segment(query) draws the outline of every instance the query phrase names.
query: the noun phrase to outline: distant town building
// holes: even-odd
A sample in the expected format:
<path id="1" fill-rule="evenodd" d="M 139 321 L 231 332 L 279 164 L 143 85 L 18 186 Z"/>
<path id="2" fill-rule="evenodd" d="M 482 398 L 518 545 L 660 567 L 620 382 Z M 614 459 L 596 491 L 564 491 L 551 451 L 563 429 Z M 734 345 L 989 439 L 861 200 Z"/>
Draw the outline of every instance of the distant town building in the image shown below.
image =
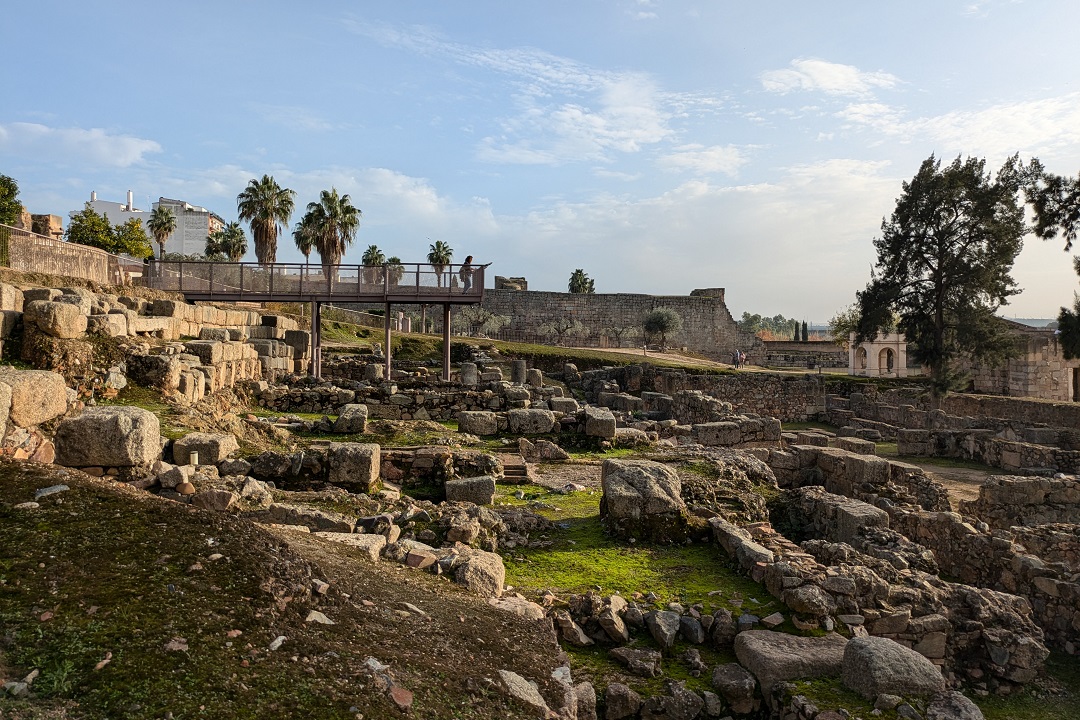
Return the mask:
<path id="1" fill-rule="evenodd" d="M 207 238 L 209 234 L 224 227 L 224 220 L 218 215 L 203 207 L 195 206 L 184 201 L 160 197 L 158 202 L 152 204 L 152 210 L 162 205 L 172 210 L 176 220 L 176 230 L 166 239 L 165 252 L 191 255 L 204 253 Z M 129 189 L 126 203 L 99 200 L 96 192 L 91 192 L 90 207 L 97 213 L 106 216 L 112 226 L 121 225 L 131 218 L 135 218 L 141 221 L 144 229 L 150 235 L 148 224 L 151 214 L 150 210 L 138 209 L 134 207 L 134 194 Z M 158 245 L 151 238 L 155 253 L 159 251 Z M 74 216 L 78 211 L 72 211 L 69 215 Z"/>

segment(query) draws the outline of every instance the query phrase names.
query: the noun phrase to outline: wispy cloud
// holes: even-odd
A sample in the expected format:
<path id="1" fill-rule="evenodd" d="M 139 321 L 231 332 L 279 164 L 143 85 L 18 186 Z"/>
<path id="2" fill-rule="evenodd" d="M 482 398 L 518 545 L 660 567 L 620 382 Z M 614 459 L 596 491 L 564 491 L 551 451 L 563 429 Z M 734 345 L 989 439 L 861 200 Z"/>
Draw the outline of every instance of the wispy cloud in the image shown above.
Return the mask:
<path id="1" fill-rule="evenodd" d="M 1080 142 L 1080 93 L 1072 93 L 1064 96 L 997 105 L 977 110 L 956 110 L 936 116 L 905 119 L 903 109 L 881 104 L 854 104 L 837 114 L 853 127 L 862 126 L 891 137 L 898 137 L 905 141 L 913 141 L 920 138 L 929 139 L 938 145 L 940 151 L 1003 157 L 1017 152 L 1044 153 Z"/>
<path id="2" fill-rule="evenodd" d="M 716 145 L 709 147 L 696 144 L 677 147 L 674 152 L 661 158 L 657 163 L 663 168 L 673 171 L 687 171 L 703 175 L 719 173 L 734 176 L 740 167 L 746 163 L 747 159 L 741 149 L 731 145 L 723 146 Z"/>
<path id="3" fill-rule="evenodd" d="M 789 68 L 766 71 L 760 75 L 760 80 L 766 92 L 787 93 L 800 90 L 821 92 L 830 95 L 841 95 L 864 96 L 869 95 L 875 88 L 888 89 L 896 86 L 901 81 L 895 76 L 885 72 L 865 72 L 853 66 L 835 63 L 813 58 L 801 58 L 792 61 Z"/>
<path id="4" fill-rule="evenodd" d="M 79 161 L 90 164 L 117 167 L 127 167 L 144 160 L 144 156 L 150 153 L 159 153 L 163 150 L 157 142 L 128 135 L 111 134 L 104 129 L 54 128 L 42 124 L 16 122 L 7 124 L 0 124 L 0 153 L 31 159 L 47 159 L 63 162 Z"/>
<path id="5" fill-rule="evenodd" d="M 523 164 L 555 164 L 610 159 L 614 153 L 634 153 L 652 145 L 672 139 L 676 135 L 670 123 L 675 115 L 695 111 L 714 112 L 719 103 L 718 99 L 665 92 L 645 73 L 605 71 L 534 48 L 480 48 L 447 41 L 430 28 L 416 26 L 403 28 L 376 23 L 370 24 L 351 19 L 344 21 L 349 30 L 384 44 L 467 66 L 482 68 L 505 76 L 512 87 L 507 92 L 514 100 L 517 114 L 499 119 L 499 132 L 484 134 L 477 147 L 477 158 L 485 162 Z"/>

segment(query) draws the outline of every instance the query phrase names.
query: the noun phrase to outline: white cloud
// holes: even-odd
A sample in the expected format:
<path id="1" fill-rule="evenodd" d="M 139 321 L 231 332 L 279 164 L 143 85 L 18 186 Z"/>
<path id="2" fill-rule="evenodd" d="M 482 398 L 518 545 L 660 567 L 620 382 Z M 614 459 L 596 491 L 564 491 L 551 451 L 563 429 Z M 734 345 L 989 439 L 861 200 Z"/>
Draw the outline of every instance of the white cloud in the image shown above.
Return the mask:
<path id="1" fill-rule="evenodd" d="M 79 128 L 55 128 L 40 124 L 16 122 L 7 124 L 0 124 L 0 152 L 30 160 L 46 160 L 69 164 L 79 162 L 95 165 L 118 167 L 127 167 L 143 161 L 145 155 L 163 151 L 157 142 L 127 135 L 111 134 L 100 128 L 85 129 Z"/>
<path id="2" fill-rule="evenodd" d="M 862 96 L 869 95 L 875 88 L 890 89 L 900 82 L 896 76 L 883 72 L 864 72 L 851 65 L 840 64 L 812 58 L 801 58 L 792 61 L 790 67 L 786 69 L 766 71 L 759 76 L 765 90 L 770 92 L 787 93 L 798 90 L 817 91 L 830 95 L 847 95 Z"/>
<path id="3" fill-rule="evenodd" d="M 688 171 L 700 174 L 722 173 L 733 177 L 740 167 L 746 163 L 747 159 L 739 148 L 730 145 L 722 146 L 717 145 L 709 147 L 696 144 L 675 147 L 673 153 L 661 158 L 657 163 L 663 168 L 674 171 Z"/>
<path id="4" fill-rule="evenodd" d="M 880 104 L 858 104 L 849 106 L 838 115 L 853 126 L 862 126 L 907 142 L 925 139 L 933 143 L 941 154 L 983 155 L 1001 158 L 1016 153 L 1048 154 L 1063 148 L 1075 151 L 1075 145 L 1080 142 L 1080 92 L 1057 97 L 998 105 L 976 110 L 956 110 L 936 116 L 905 119 L 902 109 Z"/>

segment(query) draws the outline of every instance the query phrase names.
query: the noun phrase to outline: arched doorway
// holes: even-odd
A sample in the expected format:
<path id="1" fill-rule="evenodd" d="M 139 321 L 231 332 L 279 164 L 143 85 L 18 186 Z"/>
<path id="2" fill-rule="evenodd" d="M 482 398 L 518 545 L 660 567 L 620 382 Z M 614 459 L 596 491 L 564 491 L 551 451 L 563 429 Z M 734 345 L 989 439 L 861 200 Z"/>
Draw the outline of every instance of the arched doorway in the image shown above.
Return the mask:
<path id="1" fill-rule="evenodd" d="M 880 374 L 885 375 L 890 375 L 895 374 L 895 351 L 891 348 L 884 348 L 879 352 L 878 362 L 878 366 Z"/>

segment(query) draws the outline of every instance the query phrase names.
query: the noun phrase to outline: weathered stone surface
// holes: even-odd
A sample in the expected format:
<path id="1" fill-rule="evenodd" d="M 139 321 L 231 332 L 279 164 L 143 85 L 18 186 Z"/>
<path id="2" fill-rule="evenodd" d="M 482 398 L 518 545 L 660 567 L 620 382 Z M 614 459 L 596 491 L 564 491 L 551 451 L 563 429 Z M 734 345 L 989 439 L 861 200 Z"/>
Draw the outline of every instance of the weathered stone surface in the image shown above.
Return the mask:
<path id="1" fill-rule="evenodd" d="M 216 465 L 238 450 L 239 446 L 235 437 L 230 434 L 224 434 L 192 432 L 174 441 L 173 446 L 173 459 L 176 464 L 183 465 L 190 464 L 192 453 L 197 454 L 198 464 L 205 465 Z"/>
<path id="2" fill-rule="evenodd" d="M 80 337 L 87 331 L 87 316 L 80 309 L 78 305 L 64 302 L 54 301 L 36 300 L 25 305 L 24 312 L 25 320 L 32 322 L 44 333 L 50 336 L 61 339 L 72 339 Z"/>
<path id="3" fill-rule="evenodd" d="M 379 534 L 356 534 L 352 533 L 319 531 L 313 534 L 326 540 L 347 545 L 360 551 L 361 555 L 375 563 L 388 543 L 386 537 Z"/>
<path id="4" fill-rule="evenodd" d="M 488 436 L 498 434 L 498 417 L 494 412 L 486 411 L 462 411 L 458 416 L 458 426 L 459 432 L 473 434 L 481 436 Z"/>
<path id="5" fill-rule="evenodd" d="M 508 613 L 530 620 L 542 620 L 545 616 L 544 608 L 535 603 L 517 594 L 497 598 L 493 598 L 488 600 L 489 605 Z"/>
<path id="6" fill-rule="evenodd" d="M 63 419 L 58 427 L 54 440 L 56 447 L 56 463 L 70 467 L 86 467 L 137 466 L 148 465 L 159 458 L 161 449 L 160 423 L 156 415 L 142 408 L 127 406 L 105 407 L 99 406 L 85 409 L 80 415 Z"/>
<path id="7" fill-rule="evenodd" d="M 605 693 L 605 720 L 629 720 L 637 717 L 642 704 L 641 697 L 627 686 L 620 683 L 610 683 Z"/>
<path id="8" fill-rule="evenodd" d="M 53 372 L 37 370 L 18 370 L 9 366 L 0 367 L 0 384 L 7 385 L 10 389 L 10 409 L 8 420 L 16 426 L 26 428 L 33 427 L 64 414 L 67 409 L 67 388 L 63 376 Z"/>
<path id="9" fill-rule="evenodd" d="M 680 630 L 680 614 L 669 611 L 655 611 L 645 615 L 645 623 L 652 636 L 666 653 L 672 648 Z"/>
<path id="10" fill-rule="evenodd" d="M 368 409 L 366 405 L 362 404 L 345 404 L 339 411 L 334 427 L 334 433 L 365 433 L 367 429 Z"/>
<path id="11" fill-rule="evenodd" d="M 237 494 L 228 490 L 218 489 L 212 489 L 195 493 L 191 499 L 191 505 L 216 512 L 226 512 L 236 505 L 239 499 Z"/>
<path id="12" fill-rule="evenodd" d="M 788 680 L 826 676 L 836 676 L 840 674 L 847 640 L 840 635 L 830 634 L 823 637 L 800 637 L 768 630 L 748 630 L 738 634 L 735 639 L 735 652 L 740 664 L 749 670 L 758 680 L 764 694 L 768 693 L 776 682 Z"/>
<path id="13" fill-rule="evenodd" d="M 613 607 L 609 607 L 604 610 L 598 615 L 597 619 L 600 625 L 608 636 L 614 641 L 618 643 L 625 643 L 629 641 L 629 632 L 624 621 Z"/>
<path id="14" fill-rule="evenodd" d="M 263 513 L 258 514 L 254 517 L 270 523 L 304 526 L 314 531 L 326 531 L 344 533 L 352 533 L 355 523 L 355 518 L 350 518 L 344 515 L 303 506 L 275 503 Z"/>
<path id="15" fill-rule="evenodd" d="M 646 649 L 637 649 L 626 647 L 616 647 L 610 651 L 609 655 L 624 665 L 630 673 L 643 677 L 659 677 L 662 673 L 662 654 L 658 651 Z"/>
<path id="16" fill-rule="evenodd" d="M 507 412 L 508 429 L 513 434 L 542 434 L 551 432 L 555 424 L 555 415 L 549 410 L 530 408 L 515 408 Z"/>
<path id="17" fill-rule="evenodd" d="M 684 503 L 681 496 L 681 483 L 675 470 L 663 464 L 651 461 L 608 459 L 602 465 L 602 480 L 601 517 L 609 522 L 615 533 L 622 537 L 650 538 L 660 540 L 677 538 L 685 532 Z"/>
<path id="18" fill-rule="evenodd" d="M 502 595 L 505 578 L 505 569 L 502 559 L 498 554 L 479 550 L 472 550 L 455 572 L 455 581 L 464 586 L 469 590 L 483 597 L 498 597 Z"/>
<path id="19" fill-rule="evenodd" d="M 583 681 L 574 685 L 574 694 L 576 702 L 577 720 L 597 720 L 597 696 L 595 688 L 591 682 Z"/>
<path id="20" fill-rule="evenodd" d="M 329 482 L 355 492 L 371 494 L 378 491 L 380 472 L 380 445 L 371 443 L 333 443 L 329 445 L 328 455 L 329 469 Z"/>
<path id="21" fill-rule="evenodd" d="M 87 332 L 91 334 L 100 335 L 108 337 L 123 337 L 128 335 L 128 324 L 127 317 L 121 313 L 112 313 L 103 315 L 92 315 L 87 317 Z"/>
<path id="22" fill-rule="evenodd" d="M 553 397 L 548 400 L 549 408 L 554 412 L 566 414 L 572 414 L 577 412 L 580 408 L 578 401 L 574 398 L 562 397 Z"/>
<path id="23" fill-rule="evenodd" d="M 969 699 L 959 692 L 955 691 L 946 691 L 936 695 L 930 700 L 924 716 L 926 720 L 984 720 L 984 716 L 980 709 Z"/>
<path id="24" fill-rule="evenodd" d="M 695 693 L 686 689 L 682 682 L 669 681 L 667 686 L 668 695 L 651 697 L 643 703 L 640 716 L 642 720 L 695 720 L 704 706 L 704 701 Z"/>
<path id="25" fill-rule="evenodd" d="M 842 679 L 845 686 L 868 699 L 872 699 L 883 693 L 909 697 L 923 697 L 944 691 L 945 682 L 940 670 L 926 658 L 914 651 L 890 639 L 878 637 L 856 637 L 849 642 L 844 650 L 842 668 Z"/>
<path id="26" fill-rule="evenodd" d="M 564 610 L 555 613 L 555 622 L 558 627 L 559 633 L 563 640 L 575 646 L 582 647 L 592 645 L 595 643 L 574 620 L 568 612 Z"/>
<path id="27" fill-rule="evenodd" d="M 585 434 L 588 436 L 609 439 L 614 438 L 616 433 L 616 422 L 613 413 L 609 410 L 605 408 L 590 406 L 586 406 L 584 410 L 585 422 Z"/>
<path id="28" fill-rule="evenodd" d="M 753 675 L 737 663 L 728 663 L 717 666 L 714 670 L 712 678 L 712 684 L 720 693 L 731 707 L 732 711 L 738 714 L 750 713 L 754 707 L 754 693 L 756 686 L 756 681 Z"/>
<path id="29" fill-rule="evenodd" d="M 499 670 L 499 676 L 508 695 L 515 698 L 534 710 L 541 717 L 546 717 L 549 710 L 546 702 L 540 694 L 535 683 L 529 681 L 514 672 L 506 670 Z"/>
<path id="30" fill-rule="evenodd" d="M 836 600 L 817 585 L 807 584 L 783 591 L 781 600 L 792 610 L 799 613 L 821 617 L 834 614 L 836 610 Z"/>
<path id="31" fill-rule="evenodd" d="M 478 505 L 489 505 L 493 503 L 496 487 L 496 482 L 494 476 L 478 476 L 480 477 L 460 478 L 446 481 L 445 485 L 446 497 L 447 502 L 462 501 L 471 502 Z"/>

